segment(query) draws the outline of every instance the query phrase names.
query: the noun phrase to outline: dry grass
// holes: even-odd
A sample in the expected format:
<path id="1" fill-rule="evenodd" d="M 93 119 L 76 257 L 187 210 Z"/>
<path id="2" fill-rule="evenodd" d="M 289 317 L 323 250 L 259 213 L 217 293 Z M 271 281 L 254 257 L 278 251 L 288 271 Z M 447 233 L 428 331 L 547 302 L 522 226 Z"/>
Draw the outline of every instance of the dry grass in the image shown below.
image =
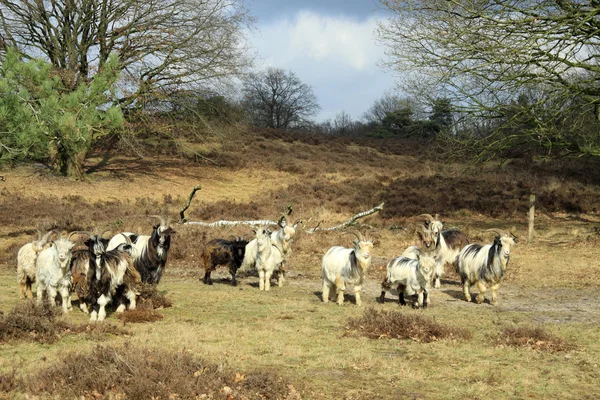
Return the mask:
<path id="1" fill-rule="evenodd" d="M 371 339 L 393 338 L 394 339 L 408 339 L 422 343 L 429 343 L 440 340 L 467 340 L 471 339 L 472 335 L 468 330 L 445 325 L 439 323 L 426 316 L 390 311 L 378 311 L 373 308 L 367 308 L 361 318 L 350 319 L 346 327 L 346 335 L 357 333 Z"/>
<path id="2" fill-rule="evenodd" d="M 82 334 L 92 340 L 101 340 L 108 335 L 127 335 L 128 331 L 110 324 L 86 325 L 76 325 L 62 319 L 62 312 L 60 308 L 51 306 L 46 302 L 42 306 L 38 306 L 35 301 L 19 302 L 7 315 L 0 315 L 0 343 L 9 343 L 20 341 L 35 342 L 45 344 L 51 344 L 68 335 Z"/>
<path id="3" fill-rule="evenodd" d="M 4 343 L 12 341 L 35 341 L 41 343 L 53 343 L 60 339 L 61 336 L 71 331 L 72 325 L 60 319 L 61 310 L 46 303 L 39 307 L 34 301 L 28 301 L 17 304 L 7 315 L 0 317 L 0 343 Z"/>
<path id="4" fill-rule="evenodd" d="M 510 327 L 503 330 L 498 337 L 496 341 L 498 346 L 507 346 L 520 348 L 523 347 L 541 351 L 556 352 L 562 352 L 576 349 L 576 346 L 547 332 L 541 327 Z"/>
<path id="5" fill-rule="evenodd" d="M 117 315 L 117 318 L 125 324 L 130 323 L 136 323 L 155 322 L 163 319 L 164 317 L 162 313 L 153 309 L 143 308 L 139 308 L 134 310 L 128 310 L 122 313 Z"/>
<path id="6" fill-rule="evenodd" d="M 41 393 L 51 397 L 93 399 L 102 398 L 125 399 L 195 399 L 199 398 L 224 399 L 301 399 L 299 393 L 286 381 L 272 373 L 263 371 L 250 373 L 243 373 L 205 362 L 186 351 L 175 352 L 164 350 L 130 346 L 96 346 L 90 354 L 73 352 L 67 355 L 58 362 L 41 370 L 34 376 L 20 379 L 13 373 L 0 376 L 0 383 L 7 392 L 18 390 L 37 395 Z"/>

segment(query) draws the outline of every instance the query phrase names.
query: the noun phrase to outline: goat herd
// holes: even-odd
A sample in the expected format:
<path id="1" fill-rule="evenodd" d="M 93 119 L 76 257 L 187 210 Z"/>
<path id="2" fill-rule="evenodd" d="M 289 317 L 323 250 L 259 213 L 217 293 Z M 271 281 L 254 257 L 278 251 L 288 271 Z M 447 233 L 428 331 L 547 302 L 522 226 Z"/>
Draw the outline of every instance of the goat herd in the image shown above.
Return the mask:
<path id="1" fill-rule="evenodd" d="M 106 316 L 105 306 L 112 302 L 118 312 L 135 308 L 141 283 L 158 284 L 164 271 L 173 231 L 168 220 L 160 216 L 150 216 L 158 221 L 150 235 L 139 235 L 129 232 L 120 233 L 108 240 L 103 235 L 80 231 L 60 235 L 55 231 L 39 234 L 38 239 L 21 247 L 18 253 L 17 275 L 20 298 L 32 298 L 31 284 L 37 281 L 37 302 L 42 303 L 46 296 L 53 305 L 59 293 L 64 313 L 71 310 L 71 294 L 76 292 L 81 310 L 90 314 L 90 321 L 103 321 Z M 470 287 L 475 285 L 479 291 L 476 300 L 481 304 L 488 286 L 492 291 L 491 304 L 497 304 L 497 293 L 509 260 L 511 246 L 515 243 L 512 233 L 493 229 L 487 230 L 496 233 L 494 243 L 485 245 L 469 244 L 466 236 L 458 230 L 442 230 L 443 226 L 437 215 L 422 214 L 424 221 L 417 229 L 420 245 L 407 248 L 403 254 L 388 263 L 386 277 L 382 284 L 381 303 L 385 300 L 386 291 L 394 288 L 398 291 L 400 304 L 405 305 L 404 295 L 414 296 L 413 307 L 427 307 L 429 287 L 439 288 L 446 264 L 453 264 L 460 276 L 466 301 L 471 301 Z M 205 272 L 203 279 L 204 284 L 212 284 L 211 273 L 219 266 L 227 266 L 232 276 L 232 284 L 236 285 L 237 270 L 257 269 L 260 290 L 270 291 L 271 277 L 276 278 L 280 287 L 284 281 L 284 266 L 300 223 L 288 224 L 284 216 L 278 223 L 279 229 L 271 232 L 261 225 L 255 230 L 256 238 L 250 241 L 239 238 L 234 240 L 214 239 L 205 244 L 201 257 Z M 328 303 L 331 294 L 336 293 L 338 305 L 343 304 L 346 285 L 353 285 L 357 305 L 361 305 L 360 292 L 370 265 L 373 240 L 369 235 L 356 231 L 348 231 L 356 236 L 351 248 L 335 246 L 328 250 L 322 259 L 323 302 Z M 74 243 L 71 239 L 75 234 L 87 237 L 84 243 L 87 249 L 73 251 Z"/>

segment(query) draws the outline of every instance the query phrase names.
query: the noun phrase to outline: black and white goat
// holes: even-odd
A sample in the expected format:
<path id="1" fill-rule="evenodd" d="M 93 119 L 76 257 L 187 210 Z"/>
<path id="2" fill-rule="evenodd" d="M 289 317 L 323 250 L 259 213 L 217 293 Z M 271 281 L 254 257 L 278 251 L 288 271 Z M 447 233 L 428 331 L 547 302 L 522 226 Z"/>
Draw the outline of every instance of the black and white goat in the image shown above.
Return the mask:
<path id="1" fill-rule="evenodd" d="M 360 232 L 350 231 L 358 238 L 353 243 L 352 249 L 339 246 L 331 247 L 323 257 L 322 262 L 322 275 L 323 283 L 322 302 L 328 303 L 331 289 L 337 292 L 337 305 L 343 305 L 344 299 L 344 293 L 347 284 L 354 285 L 354 289 L 356 305 L 362 306 L 360 291 L 366 279 L 368 269 L 371 264 L 371 251 L 373 247 L 373 241 L 367 236 L 363 236 Z"/>
<path id="2" fill-rule="evenodd" d="M 415 296 L 413 303 L 413 308 L 427 308 L 428 302 L 428 294 L 435 265 L 435 259 L 431 253 L 422 253 L 417 256 L 417 260 L 401 256 L 394 259 L 389 262 L 386 267 L 387 273 L 382 285 L 382 291 L 379 302 L 384 303 L 385 299 L 386 290 L 390 290 L 396 287 L 399 295 L 399 303 L 404 306 L 406 303 L 403 295 Z"/>
<path id="3" fill-rule="evenodd" d="M 471 296 L 470 289 L 472 285 L 476 285 L 480 293 L 476 297 L 477 303 L 482 303 L 485 298 L 485 293 L 489 285 L 492 291 L 491 305 L 497 305 L 497 293 L 506 270 L 510 257 L 511 246 L 515 244 L 514 236 L 511 233 L 493 229 L 486 230 L 497 234 L 492 244 L 483 245 L 477 244 L 471 244 L 462 249 L 457 259 L 456 265 L 456 269 L 460 276 L 466 301 L 471 302 Z"/>
<path id="4" fill-rule="evenodd" d="M 108 242 L 108 250 L 115 249 L 118 245 L 126 243 L 125 235 L 132 242 L 133 246 L 132 255 L 135 267 L 140 274 L 144 283 L 157 284 L 159 283 L 165 268 L 172 235 L 175 231 L 169 226 L 169 219 L 156 215 L 152 215 L 151 217 L 159 219 L 160 223 L 154 226 L 151 235 L 139 235 L 129 232 L 125 232 L 115 236 Z"/>
<path id="5" fill-rule="evenodd" d="M 141 282 L 141 276 L 134 266 L 131 255 L 132 247 L 128 237 L 124 237 L 127 243 L 118 245 L 115 249 L 107 250 L 108 241 L 100 235 L 89 234 L 89 238 L 84 242 L 88 248 L 88 268 L 86 279 L 86 286 L 83 301 L 90 309 L 90 321 L 94 322 L 104 320 L 106 316 L 106 305 L 113 301 L 118 290 L 122 291 L 130 303 L 129 308 L 136 309 L 136 297 L 140 292 L 136 289 Z M 121 303 L 117 308 L 117 312 L 125 311 L 125 304 Z"/>
<path id="6" fill-rule="evenodd" d="M 433 276 L 434 284 L 434 288 L 438 288 L 442 285 L 440 281 L 444 274 L 446 264 L 454 265 L 457 257 L 460 252 L 469 242 L 465 234 L 457 230 L 448 230 L 442 231 L 443 224 L 438 218 L 437 213 L 435 218 L 428 214 L 422 214 L 421 217 L 425 217 L 424 222 L 420 229 L 417 233 L 422 244 L 421 251 L 429 251 L 433 246 L 433 253 L 436 259 L 436 263 Z"/>
<path id="7" fill-rule="evenodd" d="M 227 266 L 232 277 L 232 286 L 237 286 L 236 273 L 243 261 L 248 241 L 240 238 L 232 240 L 218 239 L 214 239 L 208 242 L 204 248 L 201 257 L 205 272 L 203 280 L 204 284 L 212 285 L 211 272 L 215 270 L 217 266 Z"/>

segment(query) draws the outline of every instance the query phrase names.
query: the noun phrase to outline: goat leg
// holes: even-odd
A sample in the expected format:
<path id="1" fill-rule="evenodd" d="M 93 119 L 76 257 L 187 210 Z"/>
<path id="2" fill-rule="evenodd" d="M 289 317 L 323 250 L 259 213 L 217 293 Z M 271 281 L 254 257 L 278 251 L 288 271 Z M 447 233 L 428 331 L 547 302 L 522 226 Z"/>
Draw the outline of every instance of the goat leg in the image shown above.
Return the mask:
<path id="1" fill-rule="evenodd" d="M 419 296 L 416 292 L 412 297 L 413 297 L 413 302 L 412 306 L 414 309 L 418 309 L 419 307 Z"/>
<path id="2" fill-rule="evenodd" d="M 406 302 L 404 298 L 404 292 L 403 290 L 399 290 L 399 304 L 402 306 L 406 306 Z"/>
<path id="3" fill-rule="evenodd" d="M 211 275 L 210 277 L 211 271 L 209 270 L 207 270 L 203 279 L 203 283 L 208 285 L 212 285 Z"/>
<path id="4" fill-rule="evenodd" d="M 231 285 L 235 287 L 236 286 L 237 286 L 236 274 L 237 270 L 236 270 L 235 266 L 230 266 L 229 271 L 232 277 Z"/>

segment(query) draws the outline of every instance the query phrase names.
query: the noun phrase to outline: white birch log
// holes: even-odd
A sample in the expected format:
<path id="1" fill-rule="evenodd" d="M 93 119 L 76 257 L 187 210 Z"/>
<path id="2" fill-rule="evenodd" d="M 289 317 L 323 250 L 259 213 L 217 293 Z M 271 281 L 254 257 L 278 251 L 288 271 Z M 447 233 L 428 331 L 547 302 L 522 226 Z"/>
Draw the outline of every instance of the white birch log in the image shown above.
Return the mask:
<path id="1" fill-rule="evenodd" d="M 278 221 L 268 220 L 235 221 L 223 220 L 212 222 L 191 221 L 183 222 L 187 225 L 196 225 L 206 227 L 224 227 L 242 225 L 256 226 L 261 225 L 265 226 L 268 225 L 278 225 Z M 381 203 L 381 204 L 369 210 L 358 213 L 345 222 L 335 226 L 326 228 L 320 228 L 319 225 L 313 228 L 307 229 L 304 231 L 311 234 L 320 231 L 334 231 L 343 229 L 354 224 L 359 219 L 373 214 L 382 210 L 385 203 Z"/>

